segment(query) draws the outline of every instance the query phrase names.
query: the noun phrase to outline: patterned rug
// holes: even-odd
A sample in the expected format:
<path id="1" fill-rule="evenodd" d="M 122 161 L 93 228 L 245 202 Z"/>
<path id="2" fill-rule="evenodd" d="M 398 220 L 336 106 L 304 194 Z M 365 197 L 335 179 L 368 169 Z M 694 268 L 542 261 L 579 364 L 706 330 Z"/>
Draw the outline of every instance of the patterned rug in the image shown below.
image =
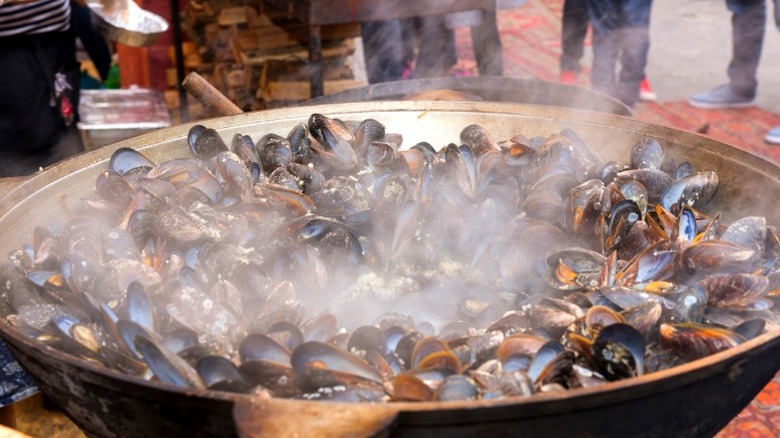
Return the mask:
<path id="1" fill-rule="evenodd" d="M 561 32 L 562 0 L 530 0 L 521 7 L 513 10 L 500 10 L 498 20 L 504 55 L 504 76 L 523 78 L 534 78 L 547 81 L 557 81 L 559 73 L 559 58 L 561 51 Z M 780 147 L 767 145 L 762 138 L 769 129 L 780 124 L 780 115 L 757 107 L 738 109 L 704 110 L 691 107 L 684 101 L 668 102 L 639 102 L 635 109 L 635 118 L 642 121 L 687 131 L 704 132 L 706 136 L 755 154 L 773 162 L 780 163 Z M 751 403 L 746 409 L 733 420 L 719 433 L 717 437 L 780 437 L 780 374 L 777 375 Z M 478 75 L 468 28 L 458 28 L 456 35 L 459 60 L 454 75 Z M 579 77 L 579 86 L 588 87 L 589 68 L 585 67 Z"/>

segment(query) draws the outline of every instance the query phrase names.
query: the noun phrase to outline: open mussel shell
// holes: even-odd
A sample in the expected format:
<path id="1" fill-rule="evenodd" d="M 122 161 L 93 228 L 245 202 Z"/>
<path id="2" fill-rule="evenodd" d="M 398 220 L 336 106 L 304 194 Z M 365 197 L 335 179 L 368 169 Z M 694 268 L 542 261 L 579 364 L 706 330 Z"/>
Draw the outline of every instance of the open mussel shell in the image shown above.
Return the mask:
<path id="1" fill-rule="evenodd" d="M 505 362 L 511 357 L 517 355 L 523 355 L 532 357 L 549 341 L 547 339 L 530 334 L 523 333 L 519 333 L 505 338 L 503 342 L 499 346 L 496 351 L 496 356 L 501 362 Z"/>
<path id="2" fill-rule="evenodd" d="M 293 350 L 298 346 L 304 342 L 304 336 L 299 327 L 296 325 L 286 321 L 280 321 L 273 324 L 267 331 L 267 335 L 288 349 Z"/>
<path id="3" fill-rule="evenodd" d="M 572 188 L 569 198 L 569 213 L 570 217 L 569 222 L 571 230 L 576 234 L 581 234 L 588 235 L 594 228 L 597 220 L 602 211 L 602 202 L 605 192 L 605 185 L 603 181 L 599 179 L 593 179 L 584 182 Z"/>
<path id="4" fill-rule="evenodd" d="M 362 378 L 379 382 L 382 381 L 382 377 L 364 361 L 346 351 L 325 343 L 314 341 L 309 341 L 299 346 L 294 350 L 290 359 L 293 368 L 297 373 L 301 373 L 305 371 L 311 366 L 321 367 L 340 372 L 357 376 Z"/>
<path id="5" fill-rule="evenodd" d="M 608 230 L 605 243 L 605 248 L 609 251 L 616 250 L 622 247 L 634 224 L 643 219 L 644 214 L 641 208 L 634 200 L 628 199 L 624 199 L 615 204 L 610 212 L 608 222 Z"/>
<path id="6" fill-rule="evenodd" d="M 758 318 L 745 321 L 734 327 L 732 329 L 734 332 L 742 336 L 747 340 L 752 339 L 760 335 L 764 332 L 766 325 L 766 321 L 763 319 Z"/>
<path id="7" fill-rule="evenodd" d="M 199 344 L 198 334 L 192 329 L 182 327 L 174 330 L 165 336 L 162 342 L 165 348 L 174 353 L 179 353 L 179 352 L 195 346 Z"/>
<path id="8" fill-rule="evenodd" d="M 131 148 L 118 148 L 112 155 L 109 162 L 109 169 L 118 174 L 122 175 L 136 171 L 149 170 L 156 166 L 154 162 L 145 157 L 141 152 Z"/>
<path id="9" fill-rule="evenodd" d="M 469 377 L 457 374 L 446 377 L 434 394 L 434 400 L 443 401 L 476 400 L 479 395 L 479 389 L 475 381 Z"/>
<path id="10" fill-rule="evenodd" d="M 250 384 L 244 376 L 234 364 L 229 359 L 219 356 L 207 356 L 198 361 L 196 367 L 198 374 L 209 389 L 243 393 L 248 392 L 250 388 Z"/>
<path id="11" fill-rule="evenodd" d="M 645 343 L 642 334 L 630 325 L 618 323 L 604 327 L 599 333 L 591 348 L 592 356 L 598 367 L 598 371 L 609 380 L 615 380 L 637 376 L 641 376 L 644 372 Z"/>
<path id="12" fill-rule="evenodd" d="M 568 387 L 575 358 L 573 351 L 566 350 L 556 342 L 550 342 L 543 347 L 537 354 L 532 361 L 528 369 L 527 374 L 530 381 L 534 383 L 534 387 L 545 392 L 549 390 L 548 384 L 563 389 Z"/>
<path id="13" fill-rule="evenodd" d="M 449 347 L 446 342 L 436 337 L 431 336 L 423 338 L 417 342 L 412 353 L 410 365 L 410 369 L 427 368 L 437 368 L 434 366 L 430 366 L 431 360 L 436 360 L 435 357 L 444 357 L 442 354 L 450 351 Z M 421 366 L 422 362 L 427 360 L 429 366 Z"/>
<path id="14" fill-rule="evenodd" d="M 123 344 L 127 349 L 136 359 L 141 359 L 143 354 L 136 349 L 135 342 L 137 338 L 158 338 L 157 334 L 149 331 L 141 325 L 133 321 L 121 319 L 115 322 L 117 333 L 118 333 Z"/>
<path id="15" fill-rule="evenodd" d="M 549 280 L 551 286 L 561 290 L 576 290 L 591 289 L 598 286 L 600 273 L 606 261 L 604 255 L 588 249 L 576 247 L 561 250 L 555 252 L 548 257 L 546 261 L 549 268 L 550 276 Z"/>
<path id="16" fill-rule="evenodd" d="M 137 281 L 132 281 L 128 287 L 126 298 L 127 302 L 127 309 L 128 319 L 138 324 L 151 331 L 156 331 L 155 311 L 152 303 L 142 284 Z"/>
<path id="17" fill-rule="evenodd" d="M 321 114 L 314 113 L 310 117 L 308 123 L 309 132 L 312 136 L 320 145 L 326 153 L 331 154 L 334 158 L 334 162 L 340 167 L 346 169 L 353 169 L 357 164 L 358 157 L 350 142 L 353 141 L 353 136 L 344 126 L 337 121 Z"/>
<path id="18" fill-rule="evenodd" d="M 267 335 L 254 333 L 247 336 L 243 339 L 239 346 L 239 355 L 242 363 L 253 360 L 261 360 L 270 362 L 289 367 L 291 366 L 291 352 L 286 348 Z"/>
<path id="19" fill-rule="evenodd" d="M 554 341 L 549 341 L 542 346 L 536 353 L 528 369 L 528 376 L 532 381 L 536 382 L 547 366 L 554 361 L 555 357 L 565 352 L 566 351 L 562 345 Z"/>
<path id="20" fill-rule="evenodd" d="M 624 317 L 619 313 L 610 308 L 600 305 L 596 305 L 589 308 L 585 316 L 585 322 L 588 333 L 591 338 L 596 339 L 600 331 L 605 327 L 614 324 L 625 323 L 626 321 Z"/>
<path id="21" fill-rule="evenodd" d="M 392 401 L 416 401 L 414 402 L 431 401 L 434 397 L 434 391 L 420 379 L 410 374 L 402 374 L 392 378 L 387 384 Z"/>
<path id="22" fill-rule="evenodd" d="M 506 357 L 501 361 L 502 370 L 505 372 L 510 373 L 517 371 L 522 371 L 526 372 L 529 370 L 532 359 L 532 357 L 521 353 L 517 353 Z"/>
<path id="23" fill-rule="evenodd" d="M 96 360 L 98 354 L 101 349 L 102 340 L 98 332 L 89 325 L 83 323 L 73 316 L 59 314 L 51 318 L 51 325 L 61 342 L 63 349 L 74 355 Z"/>
<path id="24" fill-rule="evenodd" d="M 151 338 L 141 336 L 137 336 L 133 343 L 136 351 L 141 355 L 143 360 L 152 372 L 155 377 L 162 382 L 182 387 L 203 389 L 205 386 L 198 374 L 185 360 L 167 350 Z"/>

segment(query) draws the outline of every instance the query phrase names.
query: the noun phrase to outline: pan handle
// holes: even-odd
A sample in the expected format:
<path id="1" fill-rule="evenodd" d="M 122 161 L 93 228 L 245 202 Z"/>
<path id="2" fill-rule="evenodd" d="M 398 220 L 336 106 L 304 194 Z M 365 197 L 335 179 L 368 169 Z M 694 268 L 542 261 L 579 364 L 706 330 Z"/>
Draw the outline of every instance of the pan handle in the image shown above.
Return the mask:
<path id="1" fill-rule="evenodd" d="M 206 106 L 215 108 L 220 115 L 227 116 L 243 114 L 243 110 L 236 105 L 217 89 L 196 72 L 190 72 L 181 84 L 186 90 Z"/>

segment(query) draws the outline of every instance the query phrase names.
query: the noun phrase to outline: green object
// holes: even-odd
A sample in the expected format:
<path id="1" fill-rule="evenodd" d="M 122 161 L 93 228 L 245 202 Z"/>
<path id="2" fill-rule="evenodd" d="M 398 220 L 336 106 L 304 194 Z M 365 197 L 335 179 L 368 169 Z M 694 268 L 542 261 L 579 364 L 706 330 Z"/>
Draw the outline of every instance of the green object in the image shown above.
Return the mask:
<path id="1" fill-rule="evenodd" d="M 106 89 L 117 89 L 121 88 L 121 84 L 119 68 L 117 64 L 112 64 L 109 71 L 106 79 L 103 84 Z"/>
<path id="2" fill-rule="evenodd" d="M 82 71 L 80 79 L 80 89 L 83 90 L 95 89 L 99 89 L 103 86 L 98 80 L 89 75 L 86 71 Z"/>

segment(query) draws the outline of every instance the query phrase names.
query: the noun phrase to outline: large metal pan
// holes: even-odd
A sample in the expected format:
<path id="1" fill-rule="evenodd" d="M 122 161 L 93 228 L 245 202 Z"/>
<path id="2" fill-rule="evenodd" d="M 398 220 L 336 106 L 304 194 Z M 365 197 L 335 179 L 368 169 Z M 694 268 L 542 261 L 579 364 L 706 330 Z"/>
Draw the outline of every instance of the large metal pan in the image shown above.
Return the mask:
<path id="1" fill-rule="evenodd" d="M 346 90 L 312 99 L 302 105 L 356 102 L 373 102 L 379 100 L 406 100 L 410 97 L 442 90 L 451 90 L 475 96 L 484 101 L 556 106 L 566 108 L 603 112 L 617 115 L 630 116 L 633 111 L 623 103 L 603 93 L 582 87 L 532 79 L 527 79 L 493 76 L 478 76 L 476 77 L 442 77 L 385 82 Z M 430 98 L 419 100 L 453 100 L 435 98 L 433 93 Z"/>
<path id="2" fill-rule="evenodd" d="M 768 333 L 732 349 L 679 367 L 595 388 L 502 401 L 376 405 L 345 405 L 285 400 L 254 400 L 244 396 L 151 384 L 81 361 L 24 337 L 2 321 L 0 332 L 23 367 L 37 380 L 43 390 L 88 434 L 99 436 L 171 436 L 234 435 L 237 431 L 233 413 L 240 419 L 241 431 L 251 435 L 260 433 L 305 436 L 388 432 L 407 435 L 444 436 L 470 435 L 697 436 L 712 435 L 743 409 L 780 368 L 780 331 Z M 780 190 L 780 169 L 771 163 L 730 146 L 697 135 L 613 115 L 537 106 L 471 102 L 379 102 L 291 108 L 245 114 L 205 121 L 228 139 L 238 132 L 258 137 L 267 132 L 285 132 L 315 111 L 344 119 L 374 118 L 384 123 L 390 132 L 402 132 L 407 145 L 424 139 L 437 146 L 458 141 L 458 132 L 469 123 L 480 123 L 501 140 L 519 132 L 528 136 L 547 135 L 571 127 L 606 159 L 627 159 L 629 146 L 644 136 L 654 136 L 676 159 L 692 161 L 698 168 L 718 171 L 722 184 L 713 202 L 728 221 L 748 213 L 766 216 L 771 223 L 780 223 L 780 205 L 773 198 Z M 9 193 L 0 203 L 0 254 L 5 254 L 30 240 L 33 227 L 62 215 L 58 200 L 64 195 L 75 196 L 92 191 L 97 174 L 106 168 L 111 152 L 120 147 L 136 147 L 156 161 L 188 155 L 185 140 L 188 124 L 150 133 L 75 157 L 39 173 Z"/>

